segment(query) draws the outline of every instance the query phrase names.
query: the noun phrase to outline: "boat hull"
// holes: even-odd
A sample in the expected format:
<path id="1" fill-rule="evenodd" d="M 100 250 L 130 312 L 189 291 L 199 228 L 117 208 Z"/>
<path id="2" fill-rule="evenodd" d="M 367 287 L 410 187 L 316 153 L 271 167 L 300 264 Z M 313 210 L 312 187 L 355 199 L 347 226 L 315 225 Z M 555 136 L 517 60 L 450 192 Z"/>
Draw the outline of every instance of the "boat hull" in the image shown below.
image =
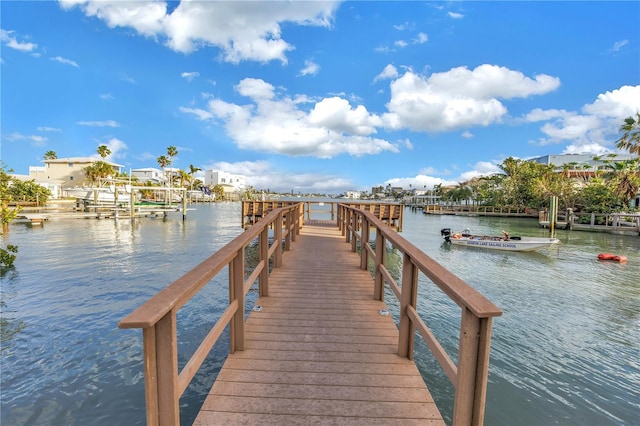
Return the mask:
<path id="1" fill-rule="evenodd" d="M 522 237 L 518 240 L 513 240 L 495 239 L 479 237 L 462 237 L 458 238 L 451 238 L 450 242 L 455 245 L 505 251 L 533 251 L 556 244 L 560 241 L 554 238 L 546 238 Z"/>

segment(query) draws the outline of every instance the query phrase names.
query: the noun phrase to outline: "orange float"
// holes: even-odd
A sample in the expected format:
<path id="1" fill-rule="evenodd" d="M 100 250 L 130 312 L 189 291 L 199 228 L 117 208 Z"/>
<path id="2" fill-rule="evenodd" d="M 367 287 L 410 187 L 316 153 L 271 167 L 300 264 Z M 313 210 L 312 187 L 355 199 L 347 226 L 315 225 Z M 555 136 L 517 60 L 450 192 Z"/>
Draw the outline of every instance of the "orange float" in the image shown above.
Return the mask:
<path id="1" fill-rule="evenodd" d="M 609 253 L 602 253 L 597 256 L 598 260 L 609 260 L 621 263 L 626 263 L 627 261 L 627 257 L 625 256 L 620 255 L 616 255 Z"/>

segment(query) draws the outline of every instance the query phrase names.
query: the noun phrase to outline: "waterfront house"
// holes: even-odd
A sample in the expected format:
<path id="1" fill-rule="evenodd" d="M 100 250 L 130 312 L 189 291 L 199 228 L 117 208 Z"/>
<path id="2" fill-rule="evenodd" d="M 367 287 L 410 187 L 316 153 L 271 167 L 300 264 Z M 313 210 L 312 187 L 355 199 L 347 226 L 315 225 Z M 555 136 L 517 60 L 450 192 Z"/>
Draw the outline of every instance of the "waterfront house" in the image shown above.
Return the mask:
<path id="1" fill-rule="evenodd" d="M 146 182 L 150 182 L 153 184 L 161 185 L 167 182 L 163 170 L 155 168 L 150 167 L 148 168 L 140 168 L 131 170 L 131 176 L 137 178 L 139 183 L 144 185 Z"/>
<path id="2" fill-rule="evenodd" d="M 40 184 L 56 190 L 54 197 L 59 197 L 64 196 L 64 191 L 71 188 L 83 186 L 87 184 L 85 169 L 98 161 L 103 161 L 111 166 L 119 173 L 123 166 L 115 163 L 92 157 L 70 157 L 66 158 L 48 159 L 43 161 L 46 166 L 29 166 L 29 178 L 34 180 Z"/>

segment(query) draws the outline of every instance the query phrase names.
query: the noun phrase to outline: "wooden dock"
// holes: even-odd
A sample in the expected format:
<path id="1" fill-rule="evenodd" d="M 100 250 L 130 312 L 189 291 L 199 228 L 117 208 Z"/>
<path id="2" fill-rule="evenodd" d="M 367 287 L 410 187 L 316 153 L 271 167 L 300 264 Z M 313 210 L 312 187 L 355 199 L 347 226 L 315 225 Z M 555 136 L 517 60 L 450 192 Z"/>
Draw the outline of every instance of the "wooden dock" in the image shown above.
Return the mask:
<path id="1" fill-rule="evenodd" d="M 445 424 L 413 360 L 415 338 L 420 335 L 455 388 L 452 425 L 483 425 L 486 398 L 492 319 L 503 313 L 488 299 L 418 249 L 370 211 L 343 204 L 336 205 L 337 220 L 304 220 L 304 204 L 276 208 L 211 256 L 144 303 L 119 323 L 120 328 L 141 328 L 143 333 L 147 425 L 180 425 L 179 399 L 224 331 L 229 329 L 230 353 L 196 419 L 196 425 L 311 424 Z M 228 271 L 229 304 L 220 315 L 182 369 L 178 368 L 177 312 L 220 272 Z M 456 303 L 460 317 L 457 356 L 455 363 L 417 311 L 418 286 L 421 278 L 429 279 Z M 395 277 L 387 268 L 389 246 L 403 259 L 401 277 Z M 384 300 L 387 285 L 397 299 L 398 328 L 389 314 Z M 246 293 L 257 283 L 259 296 L 247 319 L 245 312 Z M 256 264 L 246 265 L 245 251 L 249 246 L 260 255 Z"/>
<path id="2" fill-rule="evenodd" d="M 397 354 L 398 330 L 391 317 L 379 314 L 388 310 L 384 302 L 373 300 L 373 281 L 368 271 L 359 268 L 359 255 L 352 252 L 334 222 L 333 227 L 305 225 L 293 250 L 287 256 L 285 266 L 272 272 L 269 282 L 269 296 L 260 298 L 256 303 L 262 310 L 251 312 L 245 326 L 245 348 L 229 356 L 218 376 L 196 420 L 194 425 L 235 424 L 259 424 L 274 425 L 297 424 L 386 424 L 393 423 L 429 425 L 445 424 L 415 364 Z"/>

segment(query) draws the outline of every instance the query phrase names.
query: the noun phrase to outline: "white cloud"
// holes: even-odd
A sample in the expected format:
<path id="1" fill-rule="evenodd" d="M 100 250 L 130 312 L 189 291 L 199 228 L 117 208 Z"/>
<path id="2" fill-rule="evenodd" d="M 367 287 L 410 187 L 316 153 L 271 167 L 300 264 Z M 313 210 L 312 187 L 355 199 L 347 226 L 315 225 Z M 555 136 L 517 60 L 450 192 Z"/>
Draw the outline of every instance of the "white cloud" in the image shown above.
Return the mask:
<path id="1" fill-rule="evenodd" d="M 413 43 L 416 44 L 423 44 L 427 42 L 428 40 L 428 35 L 424 33 L 420 32 L 421 33 L 418 33 L 417 37 L 413 39 Z"/>
<path id="2" fill-rule="evenodd" d="M 185 79 L 190 82 L 194 79 L 200 76 L 200 73 L 198 72 L 183 72 L 182 74 L 181 72 L 181 77 Z"/>
<path id="3" fill-rule="evenodd" d="M 387 79 L 391 79 L 395 78 L 399 75 L 396 67 L 390 64 L 388 64 L 383 70 L 382 72 L 375 77 L 373 81 L 376 82 L 380 80 Z"/>
<path id="4" fill-rule="evenodd" d="M 28 137 L 33 141 L 33 145 L 38 146 L 43 146 L 48 139 L 48 138 L 43 136 L 37 135 L 32 135 Z"/>
<path id="5" fill-rule="evenodd" d="M 14 31 L 7 31 L 0 28 L 0 40 L 8 47 L 17 50 L 25 52 L 32 52 L 37 48 L 37 44 L 29 42 L 22 42 L 18 41 L 16 37 L 13 37 Z"/>
<path id="6" fill-rule="evenodd" d="M 337 1 L 309 2 L 201 2 L 183 1 L 168 15 L 166 2 L 126 2 L 114 0 L 60 0 L 64 10 L 79 6 L 87 16 L 94 16 L 105 21 L 109 27 L 131 27 L 143 36 L 163 40 L 168 47 L 177 52 L 189 53 L 206 46 L 214 46 L 221 50 L 223 60 L 234 63 L 246 60 L 265 62 L 276 60 L 287 63 L 286 52 L 295 48 L 282 38 L 281 24 L 286 23 L 308 26 L 330 27 L 333 16 L 339 4 Z"/>
<path id="7" fill-rule="evenodd" d="M 305 60 L 305 67 L 301 70 L 299 75 L 303 76 L 310 75 L 317 75 L 321 67 L 312 60 Z"/>
<path id="8" fill-rule="evenodd" d="M 620 51 L 621 48 L 627 45 L 628 45 L 629 41 L 625 39 L 625 40 L 618 41 L 614 43 L 612 47 L 610 49 L 611 52 L 616 52 Z"/>
<path id="9" fill-rule="evenodd" d="M 14 132 L 10 134 L 3 136 L 3 139 L 12 142 L 20 141 L 24 140 L 28 140 L 32 141 L 34 146 L 43 146 L 46 141 L 48 141 L 48 138 L 40 135 L 25 135 L 18 132 Z"/>
<path id="10" fill-rule="evenodd" d="M 48 132 L 62 132 L 62 129 L 58 128 L 51 127 L 45 126 L 41 126 L 37 127 L 38 132 L 39 131 Z"/>
<path id="11" fill-rule="evenodd" d="M 120 125 L 116 121 L 112 120 L 109 120 L 105 121 L 81 121 L 77 122 L 77 124 L 85 126 L 102 127 L 119 127 Z"/>
<path id="12" fill-rule="evenodd" d="M 583 106 L 580 112 L 552 109 L 548 110 L 534 109 L 524 117 L 526 121 L 535 122 L 544 122 L 540 130 L 547 136 L 536 142 L 541 145 L 555 144 L 570 141 L 570 145 L 565 148 L 565 153 L 577 153 L 581 152 L 598 154 L 613 149 L 614 141 L 618 139 L 619 128 L 624 119 L 640 110 L 640 86 L 622 86 L 621 88 L 598 95 L 594 102 Z"/>
<path id="13" fill-rule="evenodd" d="M 583 107 L 583 111 L 590 114 L 612 117 L 620 121 L 627 117 L 632 115 L 640 111 L 640 85 L 632 86 L 627 85 L 615 90 L 606 92 L 597 96 L 593 104 L 588 104 Z"/>
<path id="14" fill-rule="evenodd" d="M 472 166 L 470 170 L 461 174 L 455 178 L 445 179 L 433 175 L 439 175 L 448 174 L 451 172 L 445 171 L 439 171 L 431 167 L 423 168 L 416 176 L 410 177 L 398 177 L 390 179 L 384 182 L 383 186 L 389 185 L 401 187 L 405 189 L 414 188 L 420 190 L 432 190 L 436 185 L 449 186 L 457 185 L 462 182 L 465 182 L 477 177 L 486 176 L 501 172 L 496 162 L 481 161 Z"/>
<path id="15" fill-rule="evenodd" d="M 245 176 L 247 185 L 251 185 L 258 190 L 267 190 L 288 193 L 292 192 L 296 194 L 301 193 L 338 193 L 354 187 L 349 180 L 329 174 L 315 173 L 301 173 L 285 170 L 280 167 L 276 169 L 267 161 L 244 161 L 235 163 L 223 162 L 216 162 L 208 164 L 202 167 L 206 170 L 220 170 Z"/>
<path id="16" fill-rule="evenodd" d="M 112 100 L 116 98 L 111 94 L 109 93 L 104 93 L 106 94 L 100 94 L 99 97 L 104 100 Z"/>
<path id="17" fill-rule="evenodd" d="M 447 14 L 450 18 L 455 19 L 461 19 L 465 16 L 463 14 L 455 12 L 448 12 Z"/>
<path id="18" fill-rule="evenodd" d="M 347 100 L 337 97 L 326 98 L 316 102 L 307 110 L 300 108 L 307 103 L 298 103 L 295 98 L 285 96 L 277 97 L 274 86 L 259 79 L 246 78 L 235 87 L 241 95 L 251 98 L 252 104 L 238 105 L 215 99 L 209 101 L 207 111 L 213 118 L 224 122 L 226 131 L 239 148 L 295 156 L 313 156 L 321 158 L 330 158 L 343 154 L 358 156 L 370 154 L 377 154 L 383 151 L 398 152 L 398 148 L 386 140 L 370 137 L 383 122 L 377 115 L 369 113 L 364 106 L 359 105 L 354 108 Z M 186 108 L 180 108 L 184 112 L 192 113 L 203 119 L 208 117 L 203 111 Z"/>
<path id="19" fill-rule="evenodd" d="M 405 23 L 394 25 L 393 24 L 393 28 L 400 31 L 408 30 L 412 30 L 415 26 L 415 24 L 413 23 L 407 22 L 403 22 Z"/>
<path id="20" fill-rule="evenodd" d="M 402 40 L 398 40 L 394 42 L 394 45 L 400 48 L 403 48 L 409 45 L 408 44 L 406 41 Z"/>
<path id="21" fill-rule="evenodd" d="M 473 133 L 469 132 L 470 131 L 464 131 L 461 136 L 466 139 L 470 139 L 474 137 Z"/>
<path id="22" fill-rule="evenodd" d="M 348 133 L 358 135 L 367 135 L 376 133 L 376 127 L 382 124 L 381 119 L 376 115 L 371 115 L 364 106 L 360 105 L 353 109 L 347 100 L 336 97 L 326 98 L 315 104 L 314 108 L 310 112 L 308 116 L 308 122 L 315 126 L 321 127 L 344 133 Z"/>
<path id="23" fill-rule="evenodd" d="M 131 77 L 125 74 L 121 74 L 120 77 L 121 80 L 128 83 L 132 84 L 136 84 L 136 80 Z"/>
<path id="24" fill-rule="evenodd" d="M 119 158 L 123 158 L 127 155 L 123 151 L 128 149 L 127 145 L 122 141 L 116 138 L 111 138 L 108 142 L 104 144 L 108 147 L 111 152 L 110 156 L 107 158 L 115 159 Z"/>
<path id="25" fill-rule="evenodd" d="M 75 61 L 58 56 L 54 57 L 51 58 L 51 59 L 60 63 L 73 66 L 74 67 L 79 68 L 79 66 Z"/>
<path id="26" fill-rule="evenodd" d="M 394 129 L 407 128 L 417 131 L 427 131 L 432 132 L 449 131 L 479 125 L 485 126 L 499 121 L 508 111 L 499 99 L 509 99 L 544 94 L 554 90 L 560 85 L 559 79 L 545 75 L 537 75 L 532 79 L 519 72 L 503 67 L 485 64 L 470 70 L 465 67 L 454 68 L 446 72 L 434 73 L 428 77 L 422 76 L 409 71 L 391 83 L 391 98 L 387 105 L 389 112 L 383 116 L 387 126 Z"/>
<path id="27" fill-rule="evenodd" d="M 589 143 L 581 145 L 577 144 L 572 144 L 567 146 L 562 152 L 562 154 L 591 154 L 595 156 L 603 155 L 611 152 L 610 150 L 597 143 Z"/>
<path id="28" fill-rule="evenodd" d="M 209 112 L 202 109 L 196 108 L 179 107 L 180 112 L 188 113 L 196 115 L 199 119 L 203 121 L 208 120 L 213 118 L 213 114 Z"/>
<path id="29" fill-rule="evenodd" d="M 112 138 L 106 142 L 101 142 L 98 146 L 105 145 L 109 149 L 111 153 L 105 158 L 108 161 L 113 161 L 117 159 L 121 159 L 126 157 L 126 153 L 124 153 L 128 148 L 126 144 L 122 141 L 116 138 Z M 92 153 L 91 157 L 101 159 L 101 158 L 97 152 L 93 154 Z M 157 157 L 153 157 L 154 159 Z"/>

